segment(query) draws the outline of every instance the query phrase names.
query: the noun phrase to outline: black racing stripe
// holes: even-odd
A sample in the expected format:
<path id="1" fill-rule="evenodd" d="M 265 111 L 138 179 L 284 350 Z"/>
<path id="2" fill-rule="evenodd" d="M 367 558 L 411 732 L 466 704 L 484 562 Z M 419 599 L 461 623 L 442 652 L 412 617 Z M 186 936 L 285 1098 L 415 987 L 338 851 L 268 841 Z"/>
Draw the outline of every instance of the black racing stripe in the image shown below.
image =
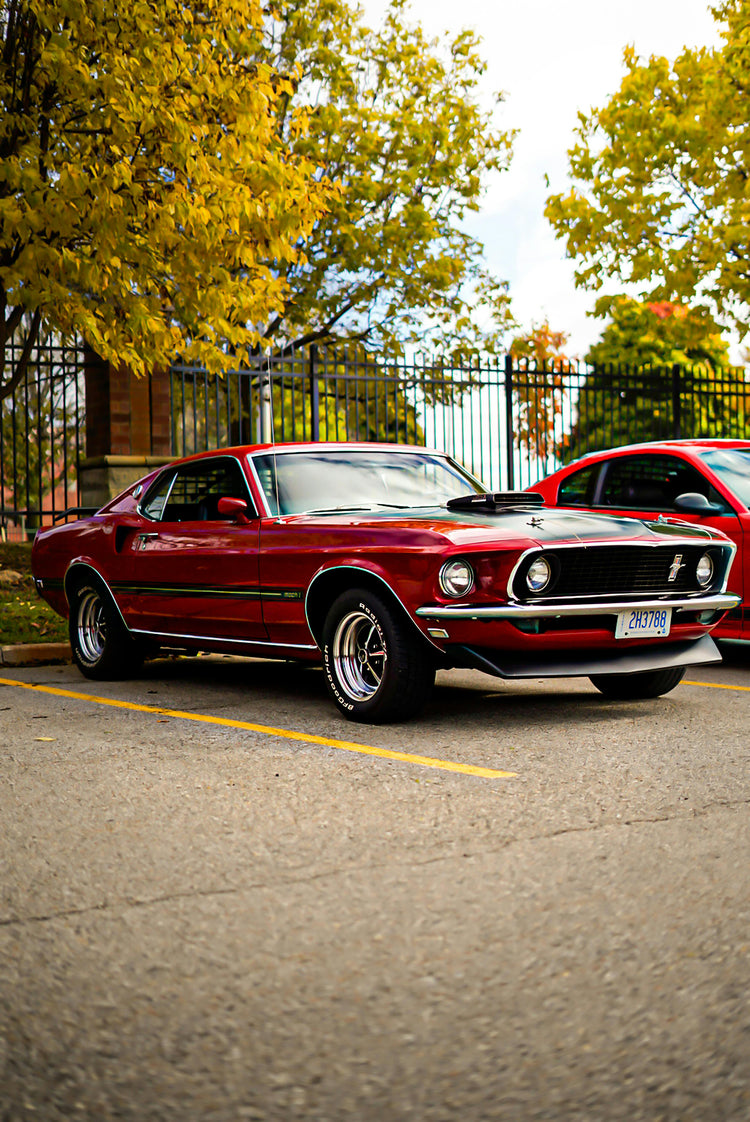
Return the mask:
<path id="1" fill-rule="evenodd" d="M 113 592 L 125 595 L 152 595 L 182 597 L 188 597 L 263 600 L 287 600 L 298 601 L 303 599 L 304 593 L 297 589 L 266 587 L 249 588 L 194 584 L 190 583 L 147 583 L 111 582 L 110 587 Z"/>

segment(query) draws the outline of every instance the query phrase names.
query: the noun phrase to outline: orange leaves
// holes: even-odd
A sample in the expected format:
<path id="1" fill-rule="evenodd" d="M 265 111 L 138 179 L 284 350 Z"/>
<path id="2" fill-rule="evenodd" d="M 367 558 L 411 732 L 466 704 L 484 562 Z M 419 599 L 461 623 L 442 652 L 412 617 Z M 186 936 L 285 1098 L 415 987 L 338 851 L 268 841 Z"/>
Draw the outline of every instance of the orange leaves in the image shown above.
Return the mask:
<path id="1" fill-rule="evenodd" d="M 689 309 L 683 306 L 670 301 L 662 301 L 660 302 L 649 302 L 646 306 L 658 319 L 663 320 L 668 319 L 671 315 L 679 319 L 685 318 Z"/>

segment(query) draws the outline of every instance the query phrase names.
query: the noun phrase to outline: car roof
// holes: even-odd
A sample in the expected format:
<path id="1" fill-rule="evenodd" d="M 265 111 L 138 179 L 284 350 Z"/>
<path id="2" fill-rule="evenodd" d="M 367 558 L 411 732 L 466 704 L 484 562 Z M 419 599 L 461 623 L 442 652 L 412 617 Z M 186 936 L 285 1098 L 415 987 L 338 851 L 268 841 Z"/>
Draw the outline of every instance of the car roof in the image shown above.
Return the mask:
<path id="1" fill-rule="evenodd" d="M 267 452 L 282 454 L 311 451 L 345 451 L 349 452 L 388 451 L 396 451 L 408 454 L 426 454 L 447 457 L 448 453 L 428 447 L 384 442 L 377 442 L 311 441 L 307 442 L 268 443 L 240 445 L 199 452 L 186 457 L 176 458 L 169 466 L 197 461 L 218 456 L 241 456 Z"/>
<path id="2" fill-rule="evenodd" d="M 651 451 L 660 449 L 671 450 L 689 450 L 744 448 L 750 449 L 750 440 L 722 438 L 673 438 L 636 443 L 588 452 L 579 457 L 575 462 L 580 463 L 585 460 L 638 451 Z"/>

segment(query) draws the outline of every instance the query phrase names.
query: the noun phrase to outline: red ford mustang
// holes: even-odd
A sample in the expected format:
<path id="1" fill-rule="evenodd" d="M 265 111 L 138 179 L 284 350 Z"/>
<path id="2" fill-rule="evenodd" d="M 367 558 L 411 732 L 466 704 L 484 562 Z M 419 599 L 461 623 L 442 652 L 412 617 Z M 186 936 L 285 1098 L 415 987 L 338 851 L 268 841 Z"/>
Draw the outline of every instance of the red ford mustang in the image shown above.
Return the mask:
<path id="1" fill-rule="evenodd" d="M 568 465 L 533 487 L 549 505 L 647 519 L 668 518 L 720 530 L 736 543 L 738 552 L 727 587 L 742 598 L 742 604 L 728 613 L 713 632 L 715 638 L 750 639 L 750 441 L 701 439 L 657 442 L 627 446 L 590 454 Z"/>
<path id="2" fill-rule="evenodd" d="M 470 666 L 501 677 L 586 676 L 607 696 L 631 698 L 656 697 L 677 685 L 687 665 L 719 660 L 709 632 L 739 599 L 725 591 L 735 545 L 717 531 L 547 509 L 537 495 L 488 492 L 448 456 L 423 449 L 369 443 L 238 447 L 191 457 L 149 474 L 90 517 L 38 532 L 32 554 L 37 591 L 69 621 L 74 660 L 86 677 L 105 678 L 133 672 L 145 656 L 161 649 L 220 652 L 322 661 L 329 693 L 345 717 L 374 723 L 407 718 L 427 701 L 437 667 Z"/>

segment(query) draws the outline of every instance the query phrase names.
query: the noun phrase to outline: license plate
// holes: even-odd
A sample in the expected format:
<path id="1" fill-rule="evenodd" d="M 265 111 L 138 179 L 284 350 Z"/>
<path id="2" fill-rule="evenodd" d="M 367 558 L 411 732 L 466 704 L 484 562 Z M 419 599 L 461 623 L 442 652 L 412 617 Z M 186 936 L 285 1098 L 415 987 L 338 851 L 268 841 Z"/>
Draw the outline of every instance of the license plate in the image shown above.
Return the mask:
<path id="1" fill-rule="evenodd" d="M 671 608 L 647 609 L 632 608 L 618 613 L 615 634 L 615 638 L 648 637 L 661 637 L 669 635 L 671 620 Z"/>

